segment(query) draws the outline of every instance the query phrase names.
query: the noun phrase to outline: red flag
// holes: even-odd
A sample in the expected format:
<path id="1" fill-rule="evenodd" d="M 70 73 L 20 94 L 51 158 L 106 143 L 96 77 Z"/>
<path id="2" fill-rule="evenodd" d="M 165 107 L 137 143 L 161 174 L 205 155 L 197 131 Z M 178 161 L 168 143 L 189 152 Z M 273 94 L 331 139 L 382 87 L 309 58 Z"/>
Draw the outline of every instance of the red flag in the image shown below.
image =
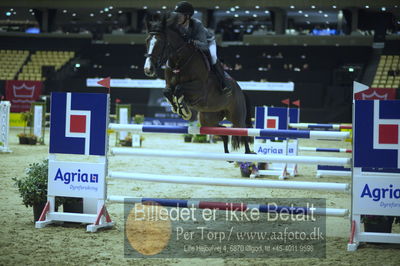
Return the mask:
<path id="1" fill-rule="evenodd" d="M 285 99 L 280 102 L 282 103 L 289 106 L 290 104 L 290 99 L 288 98 L 289 99 Z"/>
<path id="2" fill-rule="evenodd" d="M 116 98 L 115 101 L 116 103 L 120 103 L 122 101 L 118 98 Z"/>
<path id="3" fill-rule="evenodd" d="M 109 89 L 110 89 L 110 82 L 111 78 L 110 77 L 106 77 L 108 78 L 105 78 L 97 82 L 98 84 Z"/>
<path id="4" fill-rule="evenodd" d="M 292 104 L 300 108 L 300 100 L 295 100 L 297 101 L 293 101 Z"/>

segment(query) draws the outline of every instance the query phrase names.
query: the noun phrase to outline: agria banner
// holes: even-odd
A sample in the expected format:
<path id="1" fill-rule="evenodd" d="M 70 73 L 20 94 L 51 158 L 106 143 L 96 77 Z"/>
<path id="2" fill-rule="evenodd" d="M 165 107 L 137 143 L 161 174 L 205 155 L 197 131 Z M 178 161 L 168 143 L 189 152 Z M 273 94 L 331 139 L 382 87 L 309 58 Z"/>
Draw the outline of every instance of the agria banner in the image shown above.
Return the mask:
<path id="1" fill-rule="evenodd" d="M 96 198 L 101 199 L 105 198 L 105 184 L 106 162 L 105 157 L 107 149 L 106 148 L 108 120 L 108 111 L 109 97 L 107 94 L 85 93 L 52 93 L 51 100 L 50 150 L 50 154 L 63 154 L 92 155 L 101 156 L 98 163 L 86 162 L 87 157 L 80 159 L 79 162 L 65 161 L 49 160 L 48 191 L 48 195 L 58 196 Z"/>
<path id="2" fill-rule="evenodd" d="M 108 94 L 86 93 L 52 93 L 51 100 L 51 114 L 50 137 L 50 153 L 72 154 L 93 155 L 104 156 L 106 151 L 108 112 Z"/>
<path id="3" fill-rule="evenodd" d="M 372 101 L 355 101 L 354 143 L 353 201 L 353 212 L 357 214 L 393 215 L 398 216 L 400 213 L 400 174 L 394 171 L 400 167 L 400 101 L 380 101 L 376 100 Z M 393 173 L 375 173 L 361 170 L 369 167 L 378 168 L 392 169 Z"/>

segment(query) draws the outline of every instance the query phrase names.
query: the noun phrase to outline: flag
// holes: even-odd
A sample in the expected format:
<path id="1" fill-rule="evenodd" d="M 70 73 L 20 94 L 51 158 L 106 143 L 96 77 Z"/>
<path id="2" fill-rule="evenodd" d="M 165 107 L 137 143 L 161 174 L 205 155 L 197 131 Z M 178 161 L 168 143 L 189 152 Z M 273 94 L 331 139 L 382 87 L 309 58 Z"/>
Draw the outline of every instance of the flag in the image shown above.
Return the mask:
<path id="1" fill-rule="evenodd" d="M 108 77 L 106 78 L 105 78 L 97 82 L 98 84 L 109 89 L 110 89 L 110 83 L 111 79 L 112 78 Z"/>
<path id="2" fill-rule="evenodd" d="M 280 102 L 282 103 L 289 106 L 290 104 L 290 99 L 288 98 L 289 99 L 285 99 Z"/>
<path id="3" fill-rule="evenodd" d="M 297 101 L 293 101 L 292 104 L 300 108 L 300 100 L 295 100 Z"/>

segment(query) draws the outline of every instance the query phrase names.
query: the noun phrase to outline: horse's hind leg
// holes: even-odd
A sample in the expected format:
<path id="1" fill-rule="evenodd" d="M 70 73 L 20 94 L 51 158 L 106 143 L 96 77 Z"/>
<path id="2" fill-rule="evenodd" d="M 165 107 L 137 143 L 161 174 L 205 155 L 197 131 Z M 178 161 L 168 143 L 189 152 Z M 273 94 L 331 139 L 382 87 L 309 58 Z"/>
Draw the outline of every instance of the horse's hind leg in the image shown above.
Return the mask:
<path id="1" fill-rule="evenodd" d="M 227 119 L 232 122 L 234 128 L 247 128 L 248 126 L 246 122 L 246 110 L 240 112 L 236 109 L 231 111 L 230 115 Z M 250 149 L 249 143 L 251 137 L 243 136 L 239 137 L 236 136 L 232 137 L 232 145 L 234 149 L 239 148 L 240 144 L 244 144 L 245 149 L 245 153 L 248 154 L 252 153 Z"/>

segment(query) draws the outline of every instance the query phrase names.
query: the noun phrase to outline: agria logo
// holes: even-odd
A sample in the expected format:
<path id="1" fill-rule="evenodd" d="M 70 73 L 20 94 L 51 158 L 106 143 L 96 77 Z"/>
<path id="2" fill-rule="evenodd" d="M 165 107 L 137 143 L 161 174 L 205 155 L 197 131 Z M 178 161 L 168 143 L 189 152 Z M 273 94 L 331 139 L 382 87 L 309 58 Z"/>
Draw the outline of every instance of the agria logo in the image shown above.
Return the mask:
<path id="1" fill-rule="evenodd" d="M 107 114 L 108 110 L 107 106 L 108 102 L 107 94 L 85 93 L 52 93 L 51 102 L 51 115 L 50 138 L 50 153 L 74 154 L 95 155 L 105 156 L 106 146 Z"/>
<path id="2" fill-rule="evenodd" d="M 384 188 L 380 187 L 372 188 L 367 184 L 365 184 L 365 185 L 360 196 L 361 198 L 368 197 L 370 198 L 374 201 L 379 201 L 382 199 L 400 199 L 400 188 L 395 188 L 391 183 L 388 187 Z"/>
<path id="3" fill-rule="evenodd" d="M 69 172 L 67 171 L 63 173 L 63 171 L 59 167 L 53 181 L 60 181 L 64 183 L 64 184 L 77 183 L 98 183 L 99 176 L 98 174 L 81 172 L 81 169 L 79 169 L 75 172 Z"/>

